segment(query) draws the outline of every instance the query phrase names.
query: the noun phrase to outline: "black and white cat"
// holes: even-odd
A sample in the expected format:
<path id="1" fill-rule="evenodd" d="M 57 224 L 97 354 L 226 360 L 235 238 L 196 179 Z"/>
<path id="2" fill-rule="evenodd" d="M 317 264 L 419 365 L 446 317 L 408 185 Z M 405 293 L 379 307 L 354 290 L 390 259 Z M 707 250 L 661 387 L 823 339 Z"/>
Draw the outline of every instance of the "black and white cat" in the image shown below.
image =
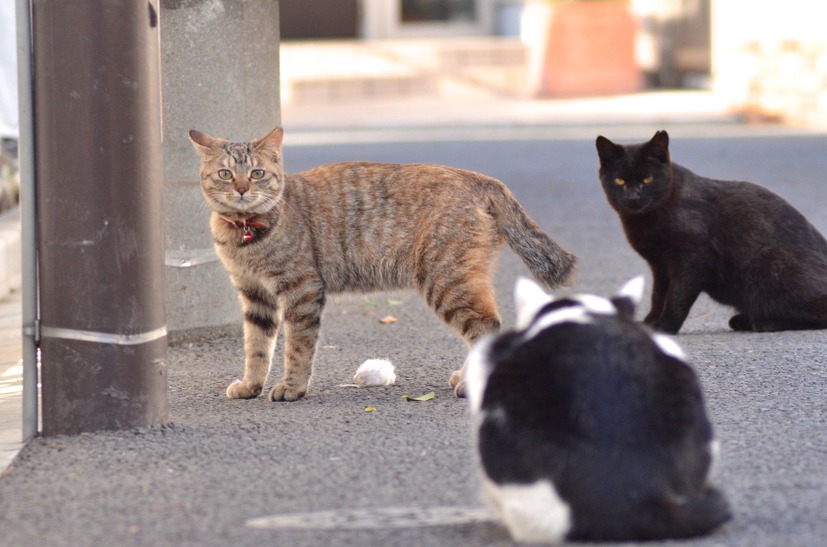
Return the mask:
<path id="1" fill-rule="evenodd" d="M 473 421 L 475 445 L 485 496 L 515 540 L 529 542 L 555 542 L 565 540 L 641 540 L 694 537 L 711 531 L 731 518 L 724 496 L 706 482 L 715 447 L 698 380 L 679 346 L 667 336 L 653 333 L 632 318 L 643 291 L 642 276 L 627 283 L 615 298 L 607 299 L 587 294 L 554 300 L 533 282 L 522 278 L 516 285 L 517 329 L 479 341 L 470 352 L 466 379 Z"/>
<path id="2" fill-rule="evenodd" d="M 700 292 L 705 292 L 717 302 L 735 307 L 737 313 L 728 322 L 732 329 L 742 331 L 771 331 L 827 328 L 827 241 L 803 215 L 783 199 L 765 188 L 748 182 L 714 180 L 698 175 L 670 160 L 668 133 L 659 130 L 649 142 L 630 145 L 618 145 L 600 135 L 595 142 L 600 162 L 600 179 L 610 205 L 617 211 L 629 243 L 649 263 L 654 279 L 651 309 L 643 321 L 660 331 L 677 334 Z"/>

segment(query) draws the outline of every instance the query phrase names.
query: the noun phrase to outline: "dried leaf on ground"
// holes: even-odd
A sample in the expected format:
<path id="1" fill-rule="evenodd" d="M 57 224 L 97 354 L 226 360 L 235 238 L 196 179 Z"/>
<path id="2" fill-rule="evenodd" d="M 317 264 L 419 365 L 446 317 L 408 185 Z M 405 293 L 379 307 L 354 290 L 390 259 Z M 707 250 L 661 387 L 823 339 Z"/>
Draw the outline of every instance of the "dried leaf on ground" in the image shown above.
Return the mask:
<path id="1" fill-rule="evenodd" d="M 425 401 L 430 400 L 435 398 L 435 393 L 434 391 L 415 397 L 411 397 L 406 395 L 402 397 L 407 401 Z"/>

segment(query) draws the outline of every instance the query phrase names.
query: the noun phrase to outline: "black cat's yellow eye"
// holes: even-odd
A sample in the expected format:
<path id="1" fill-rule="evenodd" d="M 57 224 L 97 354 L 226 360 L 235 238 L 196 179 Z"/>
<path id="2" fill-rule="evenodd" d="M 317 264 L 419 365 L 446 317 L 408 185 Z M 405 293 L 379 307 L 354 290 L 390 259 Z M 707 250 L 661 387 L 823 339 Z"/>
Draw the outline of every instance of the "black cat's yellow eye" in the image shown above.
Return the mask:
<path id="1" fill-rule="evenodd" d="M 262 169 L 253 169 L 250 173 L 250 178 L 253 180 L 259 180 L 263 178 L 266 172 Z"/>
<path id="2" fill-rule="evenodd" d="M 653 178 L 651 177 L 647 177 L 642 180 L 642 182 L 645 184 L 649 184 L 653 182 Z"/>
<path id="3" fill-rule="evenodd" d="M 227 181 L 232 180 L 233 176 L 232 172 L 230 170 L 226 169 L 222 169 L 217 172 L 218 177 L 222 180 Z"/>
<path id="4" fill-rule="evenodd" d="M 620 178 L 616 178 L 614 181 L 615 184 L 619 186 L 622 186 L 626 184 L 625 180 Z"/>

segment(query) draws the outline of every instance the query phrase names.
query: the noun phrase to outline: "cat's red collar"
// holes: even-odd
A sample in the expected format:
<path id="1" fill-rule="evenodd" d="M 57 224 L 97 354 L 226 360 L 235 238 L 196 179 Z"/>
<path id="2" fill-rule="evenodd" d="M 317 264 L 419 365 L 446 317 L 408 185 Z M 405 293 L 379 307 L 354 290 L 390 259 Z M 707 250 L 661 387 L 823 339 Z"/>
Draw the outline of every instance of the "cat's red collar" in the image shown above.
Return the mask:
<path id="1" fill-rule="evenodd" d="M 231 220 L 223 216 L 219 216 L 225 223 L 234 228 L 243 229 L 244 232 L 242 236 L 242 243 L 247 243 L 253 240 L 253 233 L 251 228 L 268 228 L 267 224 L 260 221 L 256 221 L 257 215 L 253 215 L 239 220 Z"/>
<path id="2" fill-rule="evenodd" d="M 231 226 L 238 228 L 253 227 L 262 228 L 266 228 L 267 226 L 264 222 L 256 221 L 257 215 L 253 215 L 239 220 L 231 220 L 223 216 L 220 217 L 224 222 Z"/>

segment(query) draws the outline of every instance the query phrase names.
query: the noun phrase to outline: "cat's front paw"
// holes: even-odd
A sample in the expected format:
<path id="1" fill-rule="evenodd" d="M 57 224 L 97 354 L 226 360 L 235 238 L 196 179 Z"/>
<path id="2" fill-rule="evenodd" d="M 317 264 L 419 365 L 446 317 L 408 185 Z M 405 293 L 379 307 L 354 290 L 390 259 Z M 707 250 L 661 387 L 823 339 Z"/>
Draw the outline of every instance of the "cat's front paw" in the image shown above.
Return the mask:
<path id="1" fill-rule="evenodd" d="M 453 372 L 449 380 L 449 385 L 453 388 L 455 395 L 459 398 L 466 398 L 466 391 L 463 373 L 462 369 Z"/>
<path id="2" fill-rule="evenodd" d="M 271 402 L 282 401 L 295 401 L 304 397 L 306 393 L 307 387 L 305 386 L 292 386 L 280 381 L 270 392 L 268 397 Z"/>
<path id="3" fill-rule="evenodd" d="M 236 380 L 229 385 L 226 391 L 227 397 L 233 399 L 249 399 L 258 397 L 262 390 L 262 384 L 248 384 L 240 380 Z"/>
<path id="4" fill-rule="evenodd" d="M 657 320 L 650 321 L 644 320 L 644 323 L 656 331 L 662 333 L 673 335 L 677 335 L 682 325 L 682 322 L 673 321 L 668 319 L 655 319 Z"/>

